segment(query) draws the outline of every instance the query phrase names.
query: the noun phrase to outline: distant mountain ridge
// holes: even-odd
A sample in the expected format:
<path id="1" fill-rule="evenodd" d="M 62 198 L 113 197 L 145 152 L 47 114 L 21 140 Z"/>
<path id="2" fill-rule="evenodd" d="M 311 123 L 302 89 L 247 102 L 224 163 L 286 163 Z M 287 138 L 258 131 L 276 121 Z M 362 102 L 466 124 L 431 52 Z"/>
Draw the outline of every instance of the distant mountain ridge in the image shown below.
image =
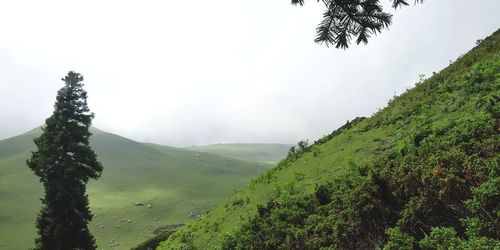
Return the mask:
<path id="1" fill-rule="evenodd" d="M 90 225 L 92 231 L 100 247 L 129 248 L 150 237 L 156 228 L 171 224 L 183 223 L 203 214 L 205 210 L 222 201 L 226 196 L 243 187 L 251 179 L 269 167 L 267 163 L 246 161 L 204 152 L 195 152 L 185 149 L 139 142 L 91 127 L 91 144 L 104 166 L 103 176 L 99 180 L 90 182 L 88 190 L 91 208 L 96 217 Z M 42 196 L 43 188 L 35 176 L 24 163 L 35 148 L 33 139 L 42 133 L 39 127 L 17 136 L 0 140 L 0 225 L 0 249 L 26 249 L 32 247 L 35 234 L 35 219 L 41 205 L 39 200 Z M 136 202 L 144 204 L 144 206 L 133 206 Z"/>
<path id="2" fill-rule="evenodd" d="M 170 149 L 175 150 L 187 150 L 214 154 L 226 157 L 255 162 L 271 164 L 272 165 L 285 158 L 288 151 L 292 145 L 288 144 L 274 143 L 221 143 L 198 146 L 182 147 L 175 147 L 161 144 L 145 142 L 138 142 L 154 148 Z M 11 150 L 17 150 L 20 152 L 24 152 L 27 150 L 31 150 L 35 147 L 30 136 L 35 137 L 41 135 L 41 127 L 37 127 L 20 135 L 0 140 L 0 143 L 15 140 L 19 140 L 21 136 L 23 143 L 10 145 Z M 95 127 L 91 127 L 90 130 L 94 136 L 106 134 L 121 136 L 99 129 Z M 2 157 L 2 153 L 6 154 L 7 151 L 3 152 L 0 152 L 0 158 Z M 134 140 L 128 139 L 126 139 L 132 141 Z"/>
<path id="3" fill-rule="evenodd" d="M 268 163 L 273 165 L 284 158 L 292 145 L 285 144 L 271 143 L 228 143 L 226 144 L 213 144 L 201 146 L 197 146 L 187 147 L 184 149 L 201 152 L 211 153 L 243 160 L 247 160 L 251 161 Z"/>

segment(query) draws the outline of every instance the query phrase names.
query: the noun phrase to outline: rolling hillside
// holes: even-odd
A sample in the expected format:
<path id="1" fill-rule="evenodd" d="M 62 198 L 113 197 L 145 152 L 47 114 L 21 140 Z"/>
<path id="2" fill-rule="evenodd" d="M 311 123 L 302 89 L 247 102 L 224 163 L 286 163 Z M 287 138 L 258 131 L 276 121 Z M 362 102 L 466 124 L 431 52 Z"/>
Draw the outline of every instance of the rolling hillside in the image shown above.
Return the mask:
<path id="1" fill-rule="evenodd" d="M 303 148 L 279 163 L 277 167 L 252 180 L 249 186 L 226 200 L 202 218 L 183 227 L 160 245 L 160 249 L 417 249 L 498 249 L 500 235 L 500 168 L 500 31 L 497 32 L 445 69 L 389 102 L 388 106 L 369 118 L 358 118 L 319 140 L 311 147 Z"/>
<path id="2" fill-rule="evenodd" d="M 250 179 L 268 168 L 267 164 L 239 160 L 208 153 L 201 153 L 170 147 L 141 143 L 92 128 L 91 144 L 104 166 L 104 172 L 99 180 L 90 182 L 88 192 L 92 211 L 96 216 L 90 226 L 100 249 L 127 249 L 152 236 L 153 230 L 163 225 L 182 223 L 192 220 L 217 204 L 230 194 L 246 185 Z M 36 215 L 41 206 L 42 186 L 25 164 L 30 151 L 34 149 L 33 138 L 40 135 L 41 129 L 35 129 L 22 135 L 0 141 L 0 249 L 27 249 L 34 245 Z M 144 205 L 133 205 L 140 202 Z"/>
<path id="3" fill-rule="evenodd" d="M 216 144 L 201 146 L 196 146 L 184 148 L 186 149 L 195 151 L 202 152 L 217 154 L 223 156 L 244 160 L 256 162 L 262 162 L 274 165 L 285 157 L 291 145 L 281 144 L 274 144 L 252 143 L 234 143 L 230 144 Z"/>

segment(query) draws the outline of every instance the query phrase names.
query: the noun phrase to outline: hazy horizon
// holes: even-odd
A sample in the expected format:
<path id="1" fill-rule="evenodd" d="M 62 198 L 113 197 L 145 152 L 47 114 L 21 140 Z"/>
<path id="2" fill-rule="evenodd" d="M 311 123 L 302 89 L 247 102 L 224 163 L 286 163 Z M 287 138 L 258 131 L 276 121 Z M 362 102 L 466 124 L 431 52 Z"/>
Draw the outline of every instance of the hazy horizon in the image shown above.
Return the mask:
<path id="1" fill-rule="evenodd" d="M 253 142 L 249 141 L 251 142 L 235 142 L 217 143 L 219 142 L 209 144 L 205 144 L 178 146 L 174 146 L 172 147 L 182 148 L 199 147 L 216 145 L 237 144 L 244 144 L 242 145 L 248 144 L 255 145 L 259 144 L 266 145 L 281 145 L 292 146 L 296 143 L 285 143 L 263 142 Z M 35 130 L 40 129 L 45 125 L 41 125 L 15 135 L 9 136 L 5 138 L 1 138 L 0 141 L 9 139 L 26 134 L 28 134 L 34 131 Z M 95 134 L 95 131 L 92 131 L 92 129 L 96 129 L 100 131 L 101 132 L 108 133 L 116 136 L 123 137 L 127 139 L 132 139 L 130 138 L 125 137 L 122 135 L 118 134 L 107 131 L 94 126 L 92 126 L 90 131 L 91 133 Z M 173 146 L 167 144 L 150 142 L 148 141 L 144 141 L 132 140 L 139 143 L 154 144 L 165 146 Z M 41 134 L 41 129 L 40 132 Z"/>
<path id="2" fill-rule="evenodd" d="M 96 115 L 93 125 L 99 129 L 138 141 L 177 146 L 203 145 L 221 143 L 275 143 L 292 144 L 303 139 L 315 140 L 358 116 L 369 116 L 386 105 L 389 99 L 413 86 L 420 74 L 430 75 L 447 66 L 449 62 L 474 47 L 476 40 L 484 38 L 498 29 L 500 1 L 480 0 L 473 4 L 464 0 L 426 1 L 422 4 L 389 11 L 394 15 L 392 26 L 370 40 L 368 45 L 352 46 L 346 51 L 314 44 L 315 29 L 322 17 L 323 5 L 314 1 L 306 2 L 305 7 L 294 7 L 287 1 L 255 1 L 249 2 L 225 0 L 214 2 L 198 1 L 167 3 L 159 1 L 137 4 L 127 1 L 111 1 L 107 2 L 27 1 L 5 2 L 0 4 L 0 27 L 3 32 L 0 41 L 0 140 L 14 136 L 41 125 L 52 112 L 56 93 L 63 83 L 60 79 L 71 69 L 84 75 L 90 108 Z"/>

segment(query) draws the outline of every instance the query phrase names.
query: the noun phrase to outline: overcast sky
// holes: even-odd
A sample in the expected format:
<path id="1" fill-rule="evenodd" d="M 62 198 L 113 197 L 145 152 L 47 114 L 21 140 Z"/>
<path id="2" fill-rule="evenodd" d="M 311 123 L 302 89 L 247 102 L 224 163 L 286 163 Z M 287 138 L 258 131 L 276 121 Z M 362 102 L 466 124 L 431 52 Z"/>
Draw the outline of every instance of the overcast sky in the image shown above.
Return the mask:
<path id="1" fill-rule="evenodd" d="M 313 42 L 316 26 L 321 20 L 323 5 L 311 0 L 303 7 L 291 7 L 290 0 L 138 1 L 20 1 L 0 1 L 0 139 L 20 134 L 44 123 L 44 119 L 51 115 L 56 93 L 63 83 L 60 79 L 71 69 L 84 75 L 91 110 L 96 114 L 93 124 L 98 128 L 137 140 L 180 146 L 230 142 L 271 142 L 292 143 L 305 138 L 314 140 L 330 132 L 356 116 L 368 116 L 385 105 L 391 97 L 414 85 L 420 73 L 428 75 L 441 69 L 474 46 L 477 39 L 483 38 L 500 28 L 500 0 L 428 0 L 423 4 L 393 11 L 393 25 L 381 34 L 372 38 L 367 46 L 352 46 L 347 50 L 339 50 L 318 45 Z M 388 6 L 390 0 L 381 0 Z"/>

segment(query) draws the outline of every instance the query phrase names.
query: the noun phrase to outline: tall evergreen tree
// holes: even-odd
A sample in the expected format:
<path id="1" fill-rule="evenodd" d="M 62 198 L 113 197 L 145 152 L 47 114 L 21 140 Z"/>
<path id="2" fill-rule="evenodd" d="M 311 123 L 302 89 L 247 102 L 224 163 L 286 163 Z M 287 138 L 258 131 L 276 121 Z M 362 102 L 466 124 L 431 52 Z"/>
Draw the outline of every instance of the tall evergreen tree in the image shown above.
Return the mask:
<path id="1" fill-rule="evenodd" d="M 366 44 L 371 35 L 375 35 L 388 27 L 391 23 L 392 16 L 388 13 L 384 12 L 379 0 L 321 0 L 327 8 L 323 15 L 323 20 L 317 28 L 317 34 L 315 42 L 329 46 L 334 45 L 338 48 L 347 49 L 354 36 L 357 44 L 363 43 Z M 409 0 L 390 0 L 393 8 L 409 5 Z M 305 0 L 291 0 L 292 5 L 303 5 Z M 424 2 L 422 0 L 412 0 L 416 3 Z"/>
<path id="2" fill-rule="evenodd" d="M 37 219 L 38 237 L 35 241 L 37 250 L 49 250 L 96 249 L 95 238 L 90 233 L 87 225 L 93 217 L 89 208 L 88 196 L 86 194 L 86 185 L 89 180 L 99 178 L 103 169 L 101 163 L 96 159 L 96 155 L 89 145 L 89 138 L 91 134 L 89 130 L 94 115 L 87 106 L 87 94 L 83 87 L 83 77 L 79 74 L 71 71 L 62 79 L 65 84 L 58 92 L 53 114 L 46 121 L 42 135 L 34 140 L 37 149 L 26 163 L 40 179 L 45 191 L 45 196 L 41 200 L 43 205 Z"/>

